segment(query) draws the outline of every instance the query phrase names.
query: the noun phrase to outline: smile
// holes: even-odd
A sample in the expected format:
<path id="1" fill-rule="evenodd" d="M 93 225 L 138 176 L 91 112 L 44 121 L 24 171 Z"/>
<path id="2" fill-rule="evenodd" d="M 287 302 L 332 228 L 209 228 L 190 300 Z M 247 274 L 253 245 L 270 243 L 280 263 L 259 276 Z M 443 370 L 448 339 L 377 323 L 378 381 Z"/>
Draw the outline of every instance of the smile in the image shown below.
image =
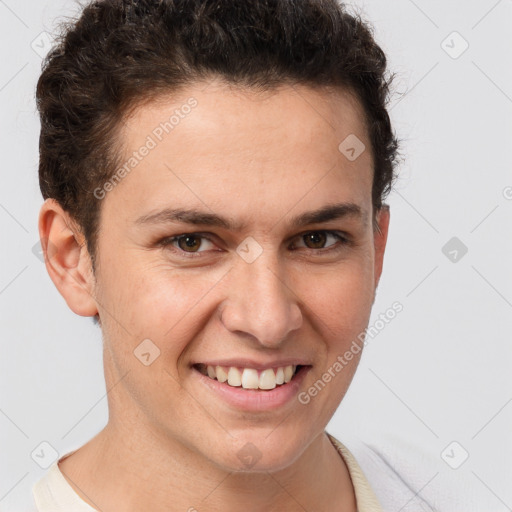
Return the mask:
<path id="1" fill-rule="evenodd" d="M 288 383 L 300 369 L 302 365 L 290 365 L 260 370 L 252 368 L 241 368 L 233 366 L 229 367 L 205 365 L 206 364 L 198 364 L 194 366 L 199 372 L 208 377 L 221 383 L 225 383 L 233 387 L 241 387 L 244 389 L 249 389 L 270 390 Z"/>

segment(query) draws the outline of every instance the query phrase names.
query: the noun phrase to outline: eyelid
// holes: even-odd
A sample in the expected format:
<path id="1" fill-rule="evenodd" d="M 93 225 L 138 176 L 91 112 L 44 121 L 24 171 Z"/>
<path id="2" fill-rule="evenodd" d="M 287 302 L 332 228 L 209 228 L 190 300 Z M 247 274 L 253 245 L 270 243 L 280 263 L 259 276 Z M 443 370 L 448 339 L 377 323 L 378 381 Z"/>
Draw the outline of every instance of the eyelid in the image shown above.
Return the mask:
<path id="1" fill-rule="evenodd" d="M 174 247 L 172 244 L 177 241 L 181 238 L 188 236 L 194 236 L 199 238 L 208 240 L 210 243 L 215 244 L 215 243 L 212 239 L 212 233 L 194 232 L 185 232 L 183 233 L 163 238 L 157 242 L 157 245 L 162 247 L 166 250 L 169 246 L 173 250 L 181 255 L 185 255 L 185 257 L 196 257 L 202 253 L 207 251 L 200 251 L 195 253 L 191 252 L 184 251 L 177 247 Z"/>
<path id="2" fill-rule="evenodd" d="M 344 232 L 336 230 L 321 229 L 311 230 L 305 231 L 293 237 L 293 240 L 300 239 L 304 236 L 311 233 L 323 233 L 327 235 L 330 235 L 337 239 L 343 245 L 347 245 L 351 243 L 350 238 Z M 334 244 L 328 247 L 316 249 L 306 247 L 305 249 L 312 251 L 326 252 L 328 249 L 338 247 L 339 245 Z"/>

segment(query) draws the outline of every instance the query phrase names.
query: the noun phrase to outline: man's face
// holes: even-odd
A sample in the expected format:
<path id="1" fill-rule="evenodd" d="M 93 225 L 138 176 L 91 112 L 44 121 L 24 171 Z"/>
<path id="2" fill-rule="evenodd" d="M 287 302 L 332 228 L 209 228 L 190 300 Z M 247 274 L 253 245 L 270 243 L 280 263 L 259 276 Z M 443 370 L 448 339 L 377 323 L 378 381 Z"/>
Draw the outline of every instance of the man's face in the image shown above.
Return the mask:
<path id="1" fill-rule="evenodd" d="M 135 110 L 121 132 L 126 161 L 137 151 L 137 162 L 103 199 L 97 253 L 96 296 L 104 337 L 106 374 L 111 424 L 128 430 L 133 438 L 155 440 L 184 448 L 227 470 L 249 468 L 243 455 L 253 456 L 252 470 L 279 469 L 290 465 L 326 426 L 348 388 L 360 356 L 360 351 L 306 405 L 298 399 L 327 372 L 367 326 L 380 272 L 389 216 L 384 212 L 380 218 L 382 236 L 372 230 L 372 157 L 360 105 L 344 92 L 329 93 L 305 87 L 285 86 L 271 93 L 259 94 L 214 83 L 198 85 Z M 307 212 L 342 204 L 350 205 L 323 219 L 300 219 Z M 275 384 L 272 376 L 282 380 L 278 368 L 293 365 L 305 367 L 286 384 Z M 233 386 L 203 374 L 208 367 L 223 366 Z M 237 373 L 236 366 L 248 386 L 276 387 L 265 390 L 236 388 Z M 351 151 L 355 135 L 367 148 L 354 160 L 362 145 Z M 171 210 L 194 210 L 197 214 L 176 218 Z M 161 126 L 175 111 L 179 110 L 166 132 Z M 225 223 L 209 221 L 215 217 L 225 219 Z"/>

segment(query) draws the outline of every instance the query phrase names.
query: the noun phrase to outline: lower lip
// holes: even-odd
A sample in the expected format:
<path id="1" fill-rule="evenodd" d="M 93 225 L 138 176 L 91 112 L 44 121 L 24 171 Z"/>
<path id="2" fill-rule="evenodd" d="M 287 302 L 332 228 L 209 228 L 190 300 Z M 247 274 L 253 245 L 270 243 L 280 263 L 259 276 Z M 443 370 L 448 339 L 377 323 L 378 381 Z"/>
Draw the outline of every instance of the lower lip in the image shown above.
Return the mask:
<path id="1" fill-rule="evenodd" d="M 240 410 L 252 412 L 275 410 L 283 406 L 294 399 L 297 395 L 303 381 L 311 366 L 303 366 L 299 370 L 293 377 L 291 381 L 285 384 L 277 386 L 271 390 L 263 390 L 245 389 L 241 387 L 233 387 L 226 383 L 222 383 L 217 380 L 204 375 L 196 369 L 192 367 L 193 373 L 200 378 L 200 381 L 218 396 L 230 405 Z"/>

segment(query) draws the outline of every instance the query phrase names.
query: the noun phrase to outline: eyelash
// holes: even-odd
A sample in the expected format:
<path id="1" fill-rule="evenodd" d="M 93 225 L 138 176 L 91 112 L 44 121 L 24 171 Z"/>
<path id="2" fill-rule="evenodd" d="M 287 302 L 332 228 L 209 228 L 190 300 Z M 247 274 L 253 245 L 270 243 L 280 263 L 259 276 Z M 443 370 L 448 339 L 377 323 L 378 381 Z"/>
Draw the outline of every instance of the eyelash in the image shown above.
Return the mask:
<path id="1" fill-rule="evenodd" d="M 205 257 L 200 254 L 207 251 L 193 252 L 187 252 L 177 247 L 173 247 L 172 244 L 180 239 L 188 236 L 192 236 L 202 238 L 214 243 L 209 237 L 202 233 L 190 232 L 192 233 L 185 233 L 176 236 L 164 238 L 157 242 L 157 245 L 166 248 L 172 247 L 172 251 L 183 255 L 187 258 Z M 337 231 L 329 230 L 313 230 L 297 235 L 297 239 L 313 233 L 321 233 L 335 237 L 341 244 L 334 244 L 326 248 L 313 249 L 311 248 L 306 248 L 307 251 L 319 252 L 324 253 L 341 250 L 346 246 L 352 245 L 352 241 L 347 238 Z"/>

